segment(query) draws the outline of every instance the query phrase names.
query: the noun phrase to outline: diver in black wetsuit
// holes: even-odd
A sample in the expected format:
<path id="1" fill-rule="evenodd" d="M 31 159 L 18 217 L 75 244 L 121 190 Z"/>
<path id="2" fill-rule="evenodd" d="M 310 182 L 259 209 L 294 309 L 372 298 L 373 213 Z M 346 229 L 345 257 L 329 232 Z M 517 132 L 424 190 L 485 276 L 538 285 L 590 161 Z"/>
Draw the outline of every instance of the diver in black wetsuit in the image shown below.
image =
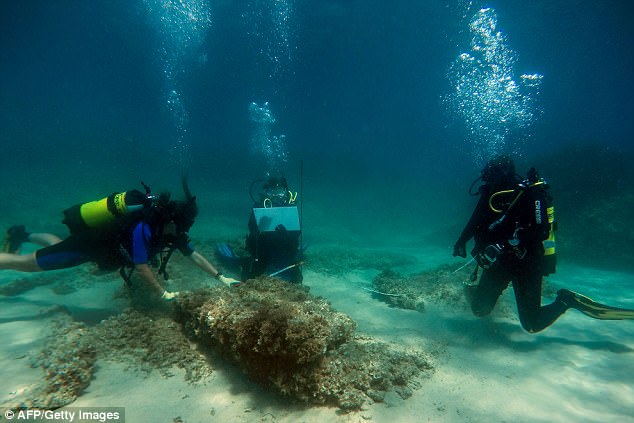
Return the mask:
<path id="1" fill-rule="evenodd" d="M 634 320 L 634 310 L 620 308 L 598 303 L 579 293 L 565 289 L 560 289 L 554 302 L 545 306 L 541 305 L 542 277 L 555 272 L 554 215 L 551 198 L 547 192 L 548 186 L 544 180 L 539 178 L 534 168 L 530 168 L 526 180 L 522 180 L 516 175 L 513 160 L 505 155 L 498 155 L 490 160 L 472 186 L 480 179 L 485 183 L 479 188 L 480 199 L 471 217 L 454 246 L 453 255 L 466 258 L 466 242 L 474 237 L 475 245 L 471 254 L 484 270 L 478 284 L 465 286 L 465 292 L 474 314 L 481 317 L 490 314 L 502 293 L 511 282 L 513 286 L 521 324 L 524 329 L 532 333 L 538 332 L 548 327 L 568 309 L 573 308 L 592 318 L 604 320 Z M 471 277 L 473 282 L 477 277 L 478 266 Z"/>
<path id="2" fill-rule="evenodd" d="M 484 183 L 479 189 L 480 199 L 471 217 L 454 246 L 453 255 L 466 257 L 466 244 L 473 236 L 475 245 L 471 253 L 484 270 L 478 284 L 466 286 L 467 298 L 475 315 L 480 317 L 488 315 L 493 309 L 499 297 L 511 282 L 513 286 L 521 324 L 524 329 L 532 333 L 539 332 L 550 325 L 572 305 L 572 301 L 565 301 L 565 295 L 559 295 L 554 302 L 545 306 L 541 306 L 542 275 L 554 272 L 545 256 L 543 241 L 547 240 L 552 229 L 547 210 L 551 202 L 546 190 L 547 186 L 532 169 L 527 180 L 523 181 L 516 175 L 513 160 L 504 154 L 491 158 L 482 171 L 481 178 Z M 478 278 L 476 272 L 472 279 Z"/>
<path id="3" fill-rule="evenodd" d="M 300 247 L 301 231 L 301 224 L 297 204 L 297 192 L 293 193 L 289 188 L 285 177 L 270 176 L 265 180 L 256 180 L 252 186 L 258 182 L 263 182 L 259 199 L 255 199 L 250 191 L 254 204 L 248 223 L 249 233 L 246 238 L 245 246 L 250 255 L 243 260 L 242 279 L 246 280 L 263 275 L 276 276 L 291 283 L 301 284 L 303 279 L 301 266 L 302 258 L 302 251 Z"/>

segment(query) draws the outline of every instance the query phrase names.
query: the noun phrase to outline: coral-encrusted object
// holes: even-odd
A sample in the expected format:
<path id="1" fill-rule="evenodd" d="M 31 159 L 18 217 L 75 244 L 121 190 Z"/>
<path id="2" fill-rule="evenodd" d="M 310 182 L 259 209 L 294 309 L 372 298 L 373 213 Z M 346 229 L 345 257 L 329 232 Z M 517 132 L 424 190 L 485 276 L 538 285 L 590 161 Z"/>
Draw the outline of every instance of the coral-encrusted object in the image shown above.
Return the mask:
<path id="1" fill-rule="evenodd" d="M 411 395 L 410 382 L 424 370 L 431 369 L 427 357 L 418 352 L 407 352 L 354 335 L 356 324 L 350 317 L 334 310 L 326 300 L 310 295 L 306 287 L 284 283 L 278 279 L 260 278 L 247 282 L 236 288 L 221 287 L 183 295 L 178 301 L 178 316 L 187 331 L 200 342 L 217 350 L 226 358 L 237 364 L 253 379 L 282 393 L 309 403 L 336 405 L 344 409 L 358 409 L 368 400 L 380 401 L 382 392 L 393 389 L 404 397 Z"/>

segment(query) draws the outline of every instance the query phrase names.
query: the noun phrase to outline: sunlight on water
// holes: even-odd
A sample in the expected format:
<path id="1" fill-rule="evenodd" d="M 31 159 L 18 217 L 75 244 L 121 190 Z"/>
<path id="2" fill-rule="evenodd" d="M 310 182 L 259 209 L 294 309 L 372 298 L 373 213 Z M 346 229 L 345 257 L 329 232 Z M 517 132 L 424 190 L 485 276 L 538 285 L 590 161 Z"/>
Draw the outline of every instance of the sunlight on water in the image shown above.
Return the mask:
<path id="1" fill-rule="evenodd" d="M 254 127 L 251 138 L 251 151 L 255 154 L 262 154 L 266 162 L 268 174 L 281 174 L 282 166 L 287 161 L 288 153 L 286 146 L 286 135 L 271 136 L 272 126 L 276 120 L 269 107 L 268 101 L 259 106 L 256 102 L 249 105 L 249 115 L 251 120 L 254 124 Z"/>
<path id="2" fill-rule="evenodd" d="M 173 161 L 181 167 L 185 167 L 190 160 L 189 145 L 187 138 L 190 116 L 184 100 L 182 86 L 189 64 L 195 63 L 204 64 L 207 60 L 207 56 L 199 51 L 204 40 L 205 34 L 211 24 L 211 14 L 207 0 L 144 0 L 151 27 L 156 31 L 158 40 L 158 56 L 165 85 L 163 95 L 166 107 L 173 121 L 174 129 L 174 138 L 170 153 L 173 157 Z"/>
<path id="3" fill-rule="evenodd" d="M 517 60 L 516 53 L 509 47 L 506 35 L 499 31 L 497 15 L 493 9 L 487 8 L 477 12 L 470 22 L 471 44 L 470 52 L 462 52 L 450 66 L 447 76 L 452 86 L 452 92 L 443 99 L 452 116 L 460 119 L 466 127 L 468 141 L 472 147 L 476 163 L 480 165 L 493 155 L 503 152 L 521 154 L 522 142 L 508 140 L 512 132 L 526 129 L 534 123 L 539 113 L 535 102 L 543 76 L 538 74 L 521 75 L 518 83 L 512 72 Z"/>
<path id="4" fill-rule="evenodd" d="M 294 12 L 294 0 L 252 0 L 247 3 L 246 11 L 242 16 L 246 23 L 249 34 L 256 46 L 262 66 L 270 79 L 277 80 L 287 71 L 288 66 L 292 63 L 295 47 L 296 30 L 293 24 Z"/>

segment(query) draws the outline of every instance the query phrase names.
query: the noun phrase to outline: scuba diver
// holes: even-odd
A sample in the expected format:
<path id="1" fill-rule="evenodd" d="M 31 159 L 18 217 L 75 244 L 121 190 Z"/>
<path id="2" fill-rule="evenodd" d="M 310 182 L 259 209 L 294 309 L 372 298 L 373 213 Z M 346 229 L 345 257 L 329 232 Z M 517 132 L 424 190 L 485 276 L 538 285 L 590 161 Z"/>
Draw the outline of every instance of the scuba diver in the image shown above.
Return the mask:
<path id="1" fill-rule="evenodd" d="M 301 283 L 303 279 L 301 268 L 302 252 L 300 248 L 301 232 L 300 215 L 296 204 L 297 194 L 290 191 L 286 180 L 283 176 L 279 177 L 270 176 L 266 179 L 259 179 L 252 182 L 249 193 L 253 202 L 253 206 L 248 223 L 249 232 L 246 237 L 245 246 L 247 254 L 243 256 L 236 256 L 229 246 L 225 244 L 218 246 L 218 256 L 226 262 L 233 262 L 240 264 L 243 281 L 263 275 L 278 277 L 292 283 Z M 257 200 L 253 194 L 255 184 L 261 184 L 261 191 Z"/>
<path id="2" fill-rule="evenodd" d="M 198 212 L 196 197 L 191 194 L 185 178 L 182 179 L 185 201 L 170 200 L 170 193 L 164 193 L 157 197 L 151 195 L 149 187 L 145 186 L 146 194 L 136 190 L 113 194 L 100 200 L 73 206 L 64 211 L 64 223 L 69 227 L 71 235 L 63 240 L 52 234 L 40 233 L 28 233 L 23 225 L 10 227 L 6 234 L 0 259 L 0 269 L 9 269 L 26 272 L 36 272 L 63 269 L 94 261 L 100 270 L 110 271 L 118 269 L 125 282 L 130 286 L 131 272 L 136 271 L 144 282 L 163 300 L 169 301 L 178 296 L 178 292 L 169 292 L 161 286 L 150 265 L 155 262 L 157 257 L 161 258 L 158 273 L 167 279 L 166 265 L 173 251 L 177 249 L 198 267 L 229 287 L 239 281 L 224 276 L 203 256 L 194 250 L 189 241 L 188 231 L 193 224 Z M 31 254 L 20 255 L 19 250 L 23 242 L 30 242 L 44 246 Z"/>
<path id="3" fill-rule="evenodd" d="M 466 243 L 474 237 L 475 245 L 471 252 L 478 264 L 471 277 L 472 283 L 476 280 L 479 267 L 483 269 L 478 285 L 465 285 L 465 293 L 474 315 L 481 317 L 490 314 L 503 291 L 512 283 L 516 300 L 521 325 L 527 332 L 536 333 L 548 327 L 571 307 L 593 318 L 609 320 L 634 319 L 634 310 L 621 309 L 597 303 L 585 296 L 565 289 L 559 290 L 555 301 L 546 305 L 541 304 L 543 277 L 555 272 L 554 211 L 546 183 L 532 167 L 523 181 L 516 173 L 512 159 L 506 155 L 498 155 L 489 160 L 470 188 L 470 195 L 480 194 L 480 198 L 469 220 L 453 248 L 453 256 L 466 257 Z M 471 193 L 473 187 L 481 179 L 483 183 L 477 193 Z"/>

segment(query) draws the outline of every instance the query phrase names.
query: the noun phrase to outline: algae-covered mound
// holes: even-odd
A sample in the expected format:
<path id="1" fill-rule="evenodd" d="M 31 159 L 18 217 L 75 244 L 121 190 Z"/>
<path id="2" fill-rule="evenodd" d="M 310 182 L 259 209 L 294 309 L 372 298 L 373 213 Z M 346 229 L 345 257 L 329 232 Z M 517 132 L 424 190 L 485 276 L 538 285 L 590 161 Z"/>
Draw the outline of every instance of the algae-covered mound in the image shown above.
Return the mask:
<path id="1" fill-rule="evenodd" d="M 103 321 L 92 329 L 98 349 L 98 358 L 126 363 L 130 368 L 148 373 L 157 370 L 165 377 L 173 376 L 171 370 L 175 367 L 185 370 L 185 379 L 191 382 L 198 382 L 212 373 L 212 369 L 202 353 L 196 350 L 182 332 L 180 325 L 174 321 L 170 316 L 159 313 L 145 314 L 130 308 L 121 314 Z"/>
<path id="2" fill-rule="evenodd" d="M 411 255 L 385 250 L 354 248 L 346 248 L 334 246 L 327 247 L 315 247 L 310 249 L 306 258 L 306 267 L 316 272 L 333 275 L 348 273 L 353 270 L 372 269 L 381 270 L 379 269 L 390 268 L 409 265 L 416 263 L 416 258 Z"/>
<path id="3" fill-rule="evenodd" d="M 429 271 L 406 276 L 390 270 L 385 270 L 374 278 L 372 284 L 374 293 L 382 300 L 393 306 L 406 309 L 416 310 L 423 312 L 427 301 L 434 303 L 447 305 L 451 307 L 464 309 L 467 305 L 463 293 L 462 282 L 468 278 L 468 270 L 455 272 L 454 266 L 445 265 Z"/>
<path id="4" fill-rule="evenodd" d="M 634 193 L 628 192 L 621 192 L 612 196 L 605 196 L 599 201 L 579 202 L 574 213 L 567 217 L 566 223 L 557 239 L 559 251 L 568 258 L 584 264 L 592 263 L 593 266 L 600 266 L 618 269 L 634 270 L 634 264 L 631 259 L 634 254 L 634 229 L 631 224 L 634 217 Z M 602 248 L 596 248 L 598 244 Z"/>
<path id="5" fill-rule="evenodd" d="M 383 402 L 386 393 L 393 390 L 403 399 L 408 399 L 419 385 L 415 379 L 423 372 L 431 372 L 433 368 L 427 355 L 415 350 L 408 350 L 396 345 L 376 341 L 370 338 L 358 337 L 344 344 L 334 351 L 328 353 L 319 367 L 314 369 L 315 387 L 319 390 L 312 396 L 318 402 L 334 401 L 341 409 L 348 410 L 359 409 L 368 397 L 375 402 Z"/>
<path id="6" fill-rule="evenodd" d="M 253 379 L 282 393 L 309 403 L 322 404 L 334 404 L 344 409 L 358 409 L 367 399 L 380 400 L 381 393 L 391 389 L 406 393 L 414 377 L 431 367 L 424 355 L 393 350 L 375 342 L 359 342 L 354 336 L 356 324 L 351 318 L 332 309 L 326 300 L 312 296 L 305 287 L 289 284 L 270 278 L 259 278 L 232 289 L 221 287 L 184 295 L 178 302 L 179 316 L 188 331 L 200 342 L 210 346 L 238 365 Z"/>
<path id="7" fill-rule="evenodd" d="M 0 285 L 0 295 L 5 296 L 17 296 L 40 286 L 48 285 L 54 283 L 54 279 L 47 275 L 35 274 L 33 275 L 28 275 L 27 277 L 19 278 L 10 282 Z"/>
<path id="8" fill-rule="evenodd" d="M 41 367 L 45 372 L 45 378 L 39 388 L 35 390 L 34 397 L 27 405 L 32 408 L 38 408 L 53 409 L 61 407 L 74 401 L 90 383 L 95 369 L 96 351 L 92 336 L 84 324 L 61 319 L 54 324 L 53 333 L 49 338 L 45 347 L 35 359 L 34 365 Z"/>
<path id="9" fill-rule="evenodd" d="M 425 303 L 430 303 L 442 306 L 446 309 L 471 312 L 463 291 L 463 283 L 469 280 L 473 266 L 457 271 L 453 265 L 443 265 L 434 269 L 411 275 L 403 275 L 390 270 L 385 270 L 373 279 L 371 292 L 379 299 L 395 307 L 425 312 Z M 495 315 L 517 320 L 516 307 L 513 301 L 509 301 L 511 297 L 507 296 L 500 298 L 494 310 Z M 555 296 L 556 288 L 545 278 L 543 284 L 543 295 L 548 296 Z"/>
<path id="10" fill-rule="evenodd" d="M 23 407 L 47 409 L 55 409 L 74 402 L 90 384 L 97 360 L 107 360 L 125 363 L 129 369 L 141 371 L 147 373 L 157 370 L 165 377 L 172 376 L 172 368 L 182 368 L 185 372 L 185 379 L 191 382 L 199 382 L 214 372 L 205 355 L 198 351 L 189 339 L 184 335 L 180 325 L 169 316 L 158 312 L 149 315 L 130 309 L 117 316 L 113 316 L 95 326 L 90 326 L 74 321 L 65 313 L 55 321 L 44 348 L 36 356 L 32 357 L 32 366 L 44 369 L 43 377 L 26 392 L 3 406 L 17 409 Z M 62 307 L 56 311 L 66 313 Z"/>
<path id="11" fill-rule="evenodd" d="M 631 223 L 634 218 L 634 188 L 631 183 L 634 178 L 634 152 L 629 148 L 620 148 L 600 140 L 589 143 L 580 139 L 556 149 L 546 149 L 543 156 L 534 161 L 538 166 L 539 174 L 546 178 L 550 186 L 550 192 L 554 199 L 555 218 L 558 223 L 557 240 L 557 250 L 561 257 L 585 266 L 591 263 L 593 267 L 602 267 L 630 271 L 634 270 L 634 230 Z"/>
<path id="12" fill-rule="evenodd" d="M 195 348 L 186 335 L 194 336 L 199 344 L 210 347 L 237 364 L 253 379 L 281 393 L 311 404 L 332 404 L 346 410 L 360 409 L 365 402 L 380 401 L 391 389 L 406 399 L 417 386 L 416 378 L 421 372 L 432 369 L 427 356 L 418 351 L 409 351 L 355 335 L 355 322 L 349 317 L 332 309 L 326 300 L 312 296 L 305 287 L 285 283 L 278 279 L 262 278 L 249 281 L 236 288 L 219 287 L 182 295 L 176 304 L 176 323 L 171 314 L 159 311 L 147 312 L 128 310 L 92 326 L 87 326 L 64 314 L 53 327 L 53 332 L 43 351 L 35 358 L 34 365 L 44 369 L 44 377 L 34 387 L 6 406 L 53 409 L 73 402 L 91 382 L 97 360 L 123 361 L 130 368 L 147 372 L 157 370 L 165 377 L 171 376 L 171 369 L 178 367 L 185 370 L 187 380 L 198 382 L 212 372 L 208 357 Z"/>

